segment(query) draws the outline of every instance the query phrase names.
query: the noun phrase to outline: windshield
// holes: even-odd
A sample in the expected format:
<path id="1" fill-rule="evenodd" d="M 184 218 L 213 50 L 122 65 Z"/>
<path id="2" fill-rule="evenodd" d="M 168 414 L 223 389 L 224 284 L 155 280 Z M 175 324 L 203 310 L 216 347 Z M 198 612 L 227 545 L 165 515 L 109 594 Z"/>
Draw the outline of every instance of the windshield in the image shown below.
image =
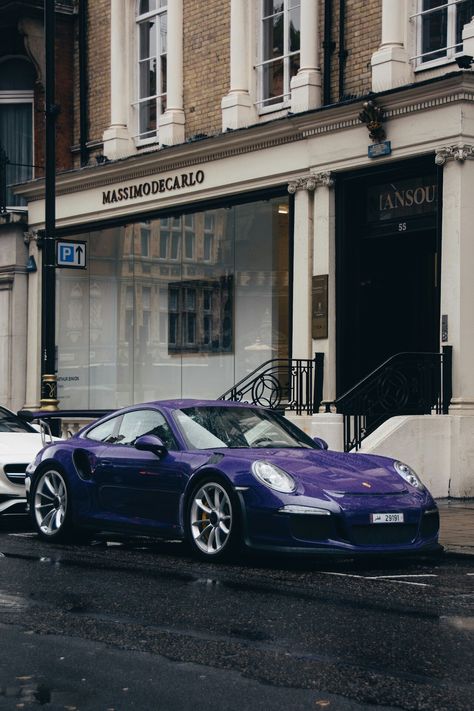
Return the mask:
<path id="1" fill-rule="evenodd" d="M 194 449 L 233 448 L 250 448 L 254 447 L 277 448 L 292 448 L 297 447 L 318 448 L 312 439 L 283 417 L 273 412 L 251 408 L 226 406 L 190 407 L 175 411 L 174 416 L 188 446 Z"/>
<path id="2" fill-rule="evenodd" d="M 29 433 L 36 432 L 36 430 L 23 420 L 6 409 L 0 407 L 0 432 L 5 433 L 5 432 L 16 433 Z"/>

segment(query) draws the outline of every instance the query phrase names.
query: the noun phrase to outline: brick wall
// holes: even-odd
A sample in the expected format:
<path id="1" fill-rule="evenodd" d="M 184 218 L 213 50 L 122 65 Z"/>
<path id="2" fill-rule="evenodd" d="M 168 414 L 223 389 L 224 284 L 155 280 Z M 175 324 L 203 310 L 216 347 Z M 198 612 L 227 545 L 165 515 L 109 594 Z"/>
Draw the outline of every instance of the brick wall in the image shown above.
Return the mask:
<path id="1" fill-rule="evenodd" d="M 56 19 L 55 85 L 55 102 L 60 108 L 56 122 L 56 165 L 58 171 L 70 169 L 74 165 L 71 150 L 73 139 L 73 124 L 74 120 L 73 99 L 74 90 L 73 83 L 73 51 L 74 37 L 73 20 L 70 16 L 62 17 L 58 15 Z M 38 83 L 35 89 L 35 165 L 43 166 L 45 162 L 45 120 L 44 116 L 45 102 L 44 87 Z M 35 168 L 35 177 L 41 177 L 44 173 L 41 168 Z"/>
<path id="2" fill-rule="evenodd" d="M 94 0 L 94 2 L 88 2 L 87 29 L 87 52 L 88 74 L 87 82 L 88 118 L 87 142 L 101 142 L 104 130 L 110 125 L 110 0 Z M 78 146 L 80 139 L 79 82 L 79 64 L 78 27 L 76 26 L 74 49 L 74 144 Z M 74 164 L 79 165 L 79 157 L 76 152 Z M 90 150 L 92 156 L 95 150 Z"/>
<path id="3" fill-rule="evenodd" d="M 184 107 L 186 119 L 186 139 L 200 134 L 215 135 L 221 131 L 221 99 L 228 92 L 230 83 L 230 0 L 184 0 L 183 59 L 184 87 Z M 89 142 L 99 142 L 110 121 L 110 0 L 95 0 L 88 3 L 89 125 L 87 138 Z M 343 98 L 365 95 L 371 88 L 370 58 L 379 45 L 381 33 L 381 0 L 346 0 L 346 19 L 345 48 L 348 52 L 344 74 Z M 339 91 L 339 2 L 332 0 L 332 9 L 331 102 L 335 103 L 340 100 Z M 79 89 L 77 30 L 74 46 L 74 145 L 79 144 Z M 320 4 L 321 67 L 324 68 L 324 0 L 318 0 Z"/>
<path id="4" fill-rule="evenodd" d="M 184 76 L 184 104 L 186 120 L 186 138 L 199 134 L 213 135 L 220 133 L 222 125 L 221 104 L 222 97 L 229 91 L 230 81 L 230 0 L 184 0 L 183 70 Z"/>
<path id="5" fill-rule="evenodd" d="M 333 0 L 331 4 L 333 13 L 331 38 L 333 43 L 333 50 L 331 54 L 331 103 L 336 103 L 343 98 L 350 98 L 365 95 L 371 90 L 371 68 L 370 63 L 372 54 L 380 46 L 381 34 L 382 0 L 346 0 L 345 7 L 345 48 L 347 55 L 345 63 L 342 96 L 340 96 L 339 79 L 339 56 L 340 46 L 339 31 L 340 3 Z M 324 32 L 324 0 L 320 0 L 321 34 L 321 68 L 324 68 L 324 52 L 328 50 L 323 48 Z"/>

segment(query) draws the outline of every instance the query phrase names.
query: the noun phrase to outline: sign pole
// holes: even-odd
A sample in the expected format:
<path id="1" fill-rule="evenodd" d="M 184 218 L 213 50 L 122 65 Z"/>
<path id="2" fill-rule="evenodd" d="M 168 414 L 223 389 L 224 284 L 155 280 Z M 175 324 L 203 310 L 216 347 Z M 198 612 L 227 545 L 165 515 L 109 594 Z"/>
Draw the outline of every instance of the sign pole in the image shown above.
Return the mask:
<path id="1" fill-rule="evenodd" d="M 42 334 L 41 357 L 41 409 L 58 410 L 56 363 L 55 325 L 56 291 L 55 264 L 55 177 L 56 165 L 55 144 L 58 107 L 55 103 L 55 0 L 44 0 L 45 77 L 45 231 L 43 247 L 42 272 Z"/>

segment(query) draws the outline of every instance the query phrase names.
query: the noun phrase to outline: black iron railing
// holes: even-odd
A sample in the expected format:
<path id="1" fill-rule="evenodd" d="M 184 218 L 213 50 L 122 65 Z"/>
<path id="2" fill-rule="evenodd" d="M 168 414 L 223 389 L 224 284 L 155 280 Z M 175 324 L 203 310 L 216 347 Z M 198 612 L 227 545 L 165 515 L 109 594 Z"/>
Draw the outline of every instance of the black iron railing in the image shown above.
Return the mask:
<path id="1" fill-rule="evenodd" d="M 399 415 L 447 414 L 452 394 L 452 346 L 445 346 L 442 353 L 405 352 L 394 355 L 345 393 L 332 402 L 326 402 L 326 412 L 335 411 L 344 415 L 344 451 L 358 450 L 363 440 L 389 418 Z"/>
<path id="2" fill-rule="evenodd" d="M 272 359 L 265 362 L 242 379 L 217 399 L 248 402 L 272 409 L 282 409 L 294 412 L 298 414 L 312 414 L 318 411 L 322 398 L 324 353 L 316 353 L 314 359 Z"/>

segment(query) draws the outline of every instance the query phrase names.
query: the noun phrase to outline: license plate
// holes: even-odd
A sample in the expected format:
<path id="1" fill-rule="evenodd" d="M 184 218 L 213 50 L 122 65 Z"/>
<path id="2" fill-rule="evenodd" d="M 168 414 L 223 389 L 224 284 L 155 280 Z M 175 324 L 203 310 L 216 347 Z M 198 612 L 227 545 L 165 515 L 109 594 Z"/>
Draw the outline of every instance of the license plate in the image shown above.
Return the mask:
<path id="1" fill-rule="evenodd" d="M 370 519 L 371 523 L 404 523 L 404 513 L 374 513 L 370 515 Z"/>

